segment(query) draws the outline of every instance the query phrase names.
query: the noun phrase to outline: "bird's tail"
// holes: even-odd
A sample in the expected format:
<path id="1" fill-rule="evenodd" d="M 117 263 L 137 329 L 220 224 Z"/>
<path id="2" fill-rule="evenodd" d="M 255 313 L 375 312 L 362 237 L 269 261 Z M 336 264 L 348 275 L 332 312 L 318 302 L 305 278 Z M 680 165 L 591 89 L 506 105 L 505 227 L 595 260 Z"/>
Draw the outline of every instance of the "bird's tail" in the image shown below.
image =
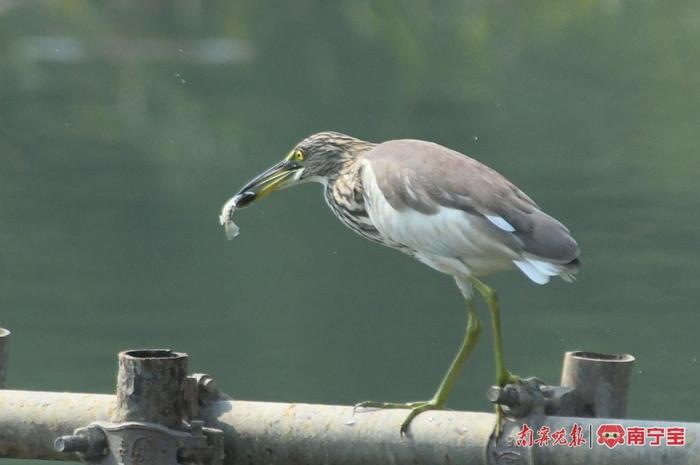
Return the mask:
<path id="1" fill-rule="evenodd" d="M 567 263 L 559 263 L 553 262 L 547 259 L 526 253 L 519 260 L 513 260 L 513 262 L 529 279 L 538 284 L 545 284 L 549 282 L 551 276 L 560 276 L 564 281 L 571 282 L 575 281 L 580 264 L 579 258 L 577 258 Z"/>

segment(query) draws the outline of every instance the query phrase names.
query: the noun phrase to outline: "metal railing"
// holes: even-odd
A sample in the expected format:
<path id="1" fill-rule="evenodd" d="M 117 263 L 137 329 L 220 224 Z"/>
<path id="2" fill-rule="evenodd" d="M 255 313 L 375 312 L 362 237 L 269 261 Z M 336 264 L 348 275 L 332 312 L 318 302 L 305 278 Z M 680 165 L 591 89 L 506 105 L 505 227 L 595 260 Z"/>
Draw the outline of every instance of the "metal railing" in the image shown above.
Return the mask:
<path id="1" fill-rule="evenodd" d="M 495 414 L 434 410 L 417 416 L 405 437 L 399 434 L 399 427 L 407 412 L 400 410 L 356 410 L 349 406 L 338 406 L 236 401 L 220 393 L 210 375 L 187 375 L 187 355 L 167 350 L 141 350 L 120 353 L 116 395 L 0 390 L 0 457 L 82 461 L 93 464 L 155 465 L 192 464 L 325 464 L 521 464 L 666 464 L 681 465 L 700 464 L 700 423 L 673 423 L 676 432 L 683 428 L 683 446 L 626 443 L 610 448 L 598 442 L 595 434 L 602 425 L 616 425 L 624 431 L 669 430 L 666 422 L 608 419 L 600 416 L 623 416 L 633 360 L 632 356 L 604 356 L 588 353 L 566 353 L 561 386 L 548 386 L 534 379 L 488 391 L 489 400 L 502 404 L 506 419 L 502 435 L 497 440 L 493 435 Z M 526 442 L 539 432 L 572 431 L 578 424 L 584 443 L 539 446 Z M 0 332 L 0 374 L 4 373 L 7 334 Z"/>

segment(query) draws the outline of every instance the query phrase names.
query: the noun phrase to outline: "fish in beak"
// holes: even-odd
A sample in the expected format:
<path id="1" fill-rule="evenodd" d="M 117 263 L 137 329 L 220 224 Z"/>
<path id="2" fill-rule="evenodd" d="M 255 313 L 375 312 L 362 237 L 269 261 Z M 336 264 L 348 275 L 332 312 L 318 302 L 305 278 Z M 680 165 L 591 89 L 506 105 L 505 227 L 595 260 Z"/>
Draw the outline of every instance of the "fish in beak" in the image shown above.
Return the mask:
<path id="1" fill-rule="evenodd" d="M 239 208 L 244 208 L 248 206 L 256 200 L 264 197 L 272 192 L 282 189 L 291 185 L 300 178 L 303 168 L 297 165 L 288 158 L 276 164 L 267 170 L 257 176 L 240 189 L 239 192 L 226 202 L 222 209 L 219 219 L 220 223 L 224 227 L 227 238 L 231 240 L 239 234 L 239 229 L 232 219 L 235 210 Z"/>

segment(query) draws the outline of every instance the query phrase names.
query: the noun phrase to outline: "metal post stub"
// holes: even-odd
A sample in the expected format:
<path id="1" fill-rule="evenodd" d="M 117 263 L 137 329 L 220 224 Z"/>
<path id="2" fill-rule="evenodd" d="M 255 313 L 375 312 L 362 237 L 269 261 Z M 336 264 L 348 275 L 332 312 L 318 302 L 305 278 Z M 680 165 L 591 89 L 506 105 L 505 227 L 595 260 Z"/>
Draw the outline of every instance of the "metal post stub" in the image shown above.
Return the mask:
<path id="1" fill-rule="evenodd" d="M 219 465 L 223 463 L 224 453 L 224 436 L 221 430 L 205 427 L 203 421 L 192 419 L 196 414 L 198 405 L 219 396 L 214 380 L 210 376 L 202 374 L 192 377 L 187 376 L 187 354 L 158 349 L 154 350 L 133 350 L 120 353 L 117 386 L 116 405 L 110 422 L 98 421 L 77 429 L 71 435 L 58 437 L 53 444 L 57 452 L 77 453 L 83 462 L 93 465 Z"/>
<path id="2" fill-rule="evenodd" d="M 9 330 L 0 327 L 0 388 L 3 388 L 6 374 L 7 367 L 8 353 L 8 343 L 9 337 L 11 333 Z"/>
<path id="3" fill-rule="evenodd" d="M 213 398 L 218 392 L 214 380 L 208 375 L 187 376 L 187 354 L 160 349 L 152 350 L 132 350 L 119 353 L 119 369 L 117 379 L 116 405 L 110 422 L 98 421 L 78 429 L 71 435 L 57 438 L 54 443 L 55 451 L 77 453 L 83 462 L 94 465 L 221 465 L 224 455 L 223 431 L 205 427 L 203 421 L 191 419 L 196 414 L 202 393 Z"/>
<path id="4" fill-rule="evenodd" d="M 574 410 L 566 413 L 576 416 L 588 417 L 625 418 L 627 402 L 632 370 L 635 359 L 631 354 L 605 354 L 590 352 L 576 351 L 565 353 L 560 386 L 573 389 L 575 402 Z"/>
<path id="5" fill-rule="evenodd" d="M 190 409 L 188 398 L 190 382 L 187 377 L 187 365 L 188 355 L 164 349 L 154 350 L 132 350 L 119 353 L 119 369 L 117 379 L 117 404 L 112 419 L 115 423 L 131 421 L 150 422 L 176 429 L 181 427 L 183 420 L 189 419 Z"/>

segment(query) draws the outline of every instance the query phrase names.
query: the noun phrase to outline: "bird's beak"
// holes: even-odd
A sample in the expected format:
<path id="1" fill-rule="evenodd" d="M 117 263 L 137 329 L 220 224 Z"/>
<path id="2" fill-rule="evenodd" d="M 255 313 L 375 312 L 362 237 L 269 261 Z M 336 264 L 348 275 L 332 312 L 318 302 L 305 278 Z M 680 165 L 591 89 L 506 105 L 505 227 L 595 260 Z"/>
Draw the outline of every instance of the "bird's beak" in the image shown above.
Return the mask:
<path id="1" fill-rule="evenodd" d="M 287 158 L 271 167 L 257 176 L 246 184 L 234 197 L 239 199 L 236 203 L 236 208 L 243 208 L 256 200 L 264 197 L 270 193 L 289 186 L 301 176 L 302 167 L 296 165 Z"/>

